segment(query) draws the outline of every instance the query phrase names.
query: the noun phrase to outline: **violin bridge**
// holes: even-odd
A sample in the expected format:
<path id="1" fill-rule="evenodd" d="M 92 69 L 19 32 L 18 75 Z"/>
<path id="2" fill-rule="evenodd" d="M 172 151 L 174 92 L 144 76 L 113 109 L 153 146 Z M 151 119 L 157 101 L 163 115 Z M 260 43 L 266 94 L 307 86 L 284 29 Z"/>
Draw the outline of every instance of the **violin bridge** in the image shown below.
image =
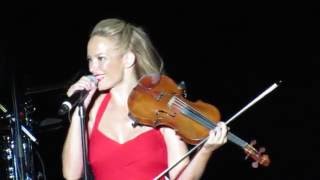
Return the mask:
<path id="1" fill-rule="evenodd" d="M 176 96 L 172 96 L 170 100 L 168 102 L 168 107 L 171 108 L 172 108 L 172 106 L 176 100 Z"/>

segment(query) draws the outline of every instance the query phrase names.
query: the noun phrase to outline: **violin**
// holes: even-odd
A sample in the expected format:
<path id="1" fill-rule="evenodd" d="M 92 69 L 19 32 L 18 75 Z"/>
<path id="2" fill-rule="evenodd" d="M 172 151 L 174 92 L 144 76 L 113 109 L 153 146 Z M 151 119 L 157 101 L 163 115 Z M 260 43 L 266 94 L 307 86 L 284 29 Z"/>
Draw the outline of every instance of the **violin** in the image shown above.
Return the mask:
<path id="1" fill-rule="evenodd" d="M 182 85 L 178 85 L 169 77 L 165 75 L 153 74 L 144 76 L 140 79 L 136 87 L 134 87 L 128 98 L 129 115 L 131 116 L 134 121 L 134 125 L 143 125 L 155 127 L 160 126 L 165 126 L 173 128 L 180 137 L 188 144 L 194 145 L 207 137 L 211 129 L 215 128 L 216 123 L 220 121 L 220 112 L 215 106 L 204 102 L 200 100 L 193 102 L 185 98 L 185 89 Z M 255 169 L 260 165 L 265 166 L 269 166 L 270 162 L 269 156 L 264 153 L 266 148 L 260 148 L 259 151 L 253 147 L 256 142 L 248 143 L 229 131 L 227 135 L 228 140 L 242 148 L 247 156 L 246 158 L 250 157 L 255 161 L 251 164 Z"/>

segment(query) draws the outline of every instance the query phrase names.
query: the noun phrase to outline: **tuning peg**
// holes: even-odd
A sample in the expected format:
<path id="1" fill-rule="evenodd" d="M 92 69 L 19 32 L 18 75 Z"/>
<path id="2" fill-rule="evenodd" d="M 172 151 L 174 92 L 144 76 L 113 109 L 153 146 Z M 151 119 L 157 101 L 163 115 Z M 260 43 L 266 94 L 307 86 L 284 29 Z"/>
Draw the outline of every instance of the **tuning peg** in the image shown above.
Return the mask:
<path id="1" fill-rule="evenodd" d="M 256 140 L 252 140 L 250 143 L 251 147 L 252 146 L 256 145 L 257 141 Z"/>
<path id="2" fill-rule="evenodd" d="M 256 160 L 255 162 L 251 162 L 253 163 L 251 164 L 253 168 L 258 168 L 259 164 Z"/>
<path id="3" fill-rule="evenodd" d="M 265 152 L 266 150 L 266 148 L 262 147 L 259 148 L 259 153 L 261 154 Z"/>

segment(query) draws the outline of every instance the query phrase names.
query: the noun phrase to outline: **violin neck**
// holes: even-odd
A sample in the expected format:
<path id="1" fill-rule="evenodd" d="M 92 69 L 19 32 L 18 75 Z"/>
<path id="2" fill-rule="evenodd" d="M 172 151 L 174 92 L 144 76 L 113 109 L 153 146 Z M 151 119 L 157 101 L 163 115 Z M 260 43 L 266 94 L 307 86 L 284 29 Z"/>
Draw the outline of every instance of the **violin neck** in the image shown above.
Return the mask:
<path id="1" fill-rule="evenodd" d="M 248 144 L 248 143 L 237 136 L 230 132 L 228 132 L 227 136 L 228 140 L 229 140 L 234 143 L 238 145 L 242 148 L 245 149 Z"/>

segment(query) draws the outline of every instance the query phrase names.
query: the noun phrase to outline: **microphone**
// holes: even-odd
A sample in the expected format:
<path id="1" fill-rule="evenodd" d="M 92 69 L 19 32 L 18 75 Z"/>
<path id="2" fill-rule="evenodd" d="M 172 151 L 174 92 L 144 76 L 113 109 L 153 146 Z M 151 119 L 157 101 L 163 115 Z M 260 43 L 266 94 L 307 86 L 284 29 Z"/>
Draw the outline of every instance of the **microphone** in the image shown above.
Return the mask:
<path id="1" fill-rule="evenodd" d="M 69 112 L 72 108 L 76 106 L 80 103 L 81 103 L 85 100 L 89 93 L 89 91 L 85 90 L 78 90 L 73 93 L 75 94 L 73 94 L 62 103 L 58 111 L 58 115 L 64 115 Z M 94 75 L 88 75 L 87 77 L 93 82 L 94 82 L 96 85 L 98 81 L 97 80 Z"/>

